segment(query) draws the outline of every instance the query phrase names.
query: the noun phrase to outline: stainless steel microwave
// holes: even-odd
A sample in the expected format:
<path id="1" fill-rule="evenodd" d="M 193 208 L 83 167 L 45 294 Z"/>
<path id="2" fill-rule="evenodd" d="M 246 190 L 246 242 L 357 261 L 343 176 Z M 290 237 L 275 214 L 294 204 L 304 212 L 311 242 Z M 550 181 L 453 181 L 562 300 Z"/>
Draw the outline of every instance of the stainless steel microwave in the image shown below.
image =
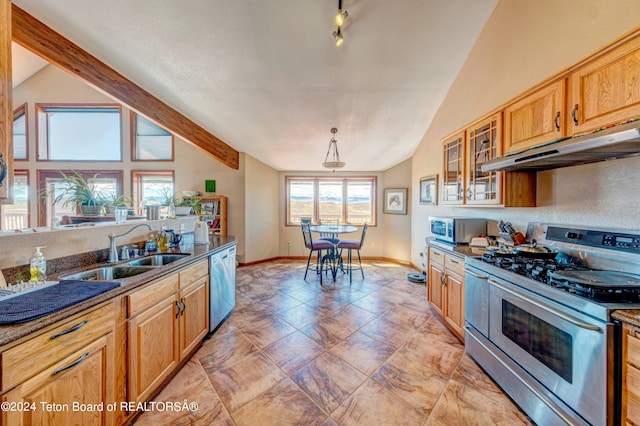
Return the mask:
<path id="1" fill-rule="evenodd" d="M 486 234 L 486 219 L 480 219 L 461 217 L 429 217 L 431 233 L 436 239 L 456 244 L 461 243 L 469 243 L 471 238 Z"/>

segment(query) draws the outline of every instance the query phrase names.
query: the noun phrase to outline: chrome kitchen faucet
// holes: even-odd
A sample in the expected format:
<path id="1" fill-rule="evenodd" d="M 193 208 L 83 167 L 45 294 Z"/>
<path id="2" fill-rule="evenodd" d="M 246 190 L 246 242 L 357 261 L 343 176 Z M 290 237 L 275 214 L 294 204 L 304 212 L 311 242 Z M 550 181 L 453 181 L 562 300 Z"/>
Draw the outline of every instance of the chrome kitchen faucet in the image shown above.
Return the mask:
<path id="1" fill-rule="evenodd" d="M 144 224 L 139 224 L 135 226 L 126 232 L 118 235 L 111 233 L 108 236 L 110 244 L 109 252 L 109 256 L 108 263 L 114 263 L 119 260 L 116 245 L 116 238 L 123 236 L 128 234 L 134 230 L 142 226 L 146 226 L 150 230 L 154 230 L 149 224 L 143 223 Z"/>

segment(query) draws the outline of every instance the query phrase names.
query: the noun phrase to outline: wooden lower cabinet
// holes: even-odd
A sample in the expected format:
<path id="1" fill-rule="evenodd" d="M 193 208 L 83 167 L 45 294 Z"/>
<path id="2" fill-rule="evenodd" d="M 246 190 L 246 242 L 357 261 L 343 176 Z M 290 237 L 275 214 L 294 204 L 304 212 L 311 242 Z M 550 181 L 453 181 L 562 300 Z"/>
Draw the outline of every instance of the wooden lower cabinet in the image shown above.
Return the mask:
<path id="1" fill-rule="evenodd" d="M 446 253 L 442 250 L 431 247 L 429 250 L 429 262 L 427 292 L 428 299 L 434 312 L 440 316 L 451 331 L 462 341 L 464 341 L 464 278 L 462 274 L 463 260 L 457 256 L 451 255 Z"/>
<path id="2" fill-rule="evenodd" d="M 208 332 L 208 315 L 209 277 L 207 268 L 199 268 L 201 275 L 196 278 L 191 274 L 175 274 L 161 279 L 130 296 L 130 313 L 134 314 L 128 319 L 129 377 L 129 401 L 141 402 L 149 400 L 162 384 L 197 347 Z M 158 294 L 166 295 L 163 299 L 150 302 Z"/>
<path id="3" fill-rule="evenodd" d="M 209 311 L 208 307 L 209 281 L 207 275 L 185 289 L 181 291 L 180 300 L 183 306 L 180 321 L 180 344 L 181 358 L 185 358 L 197 347 L 208 332 L 209 324 Z"/>
<path id="4" fill-rule="evenodd" d="M 457 335 L 463 339 L 464 335 L 464 278 L 450 271 L 446 271 L 446 277 L 447 309 L 444 318 L 447 323 L 454 331 Z"/>
<path id="5" fill-rule="evenodd" d="M 1 410 L 0 415 L 0 424 L 13 426 L 28 425 L 110 425 L 114 424 L 116 412 L 107 410 L 106 405 L 116 402 L 115 371 L 117 360 L 114 338 L 115 321 L 113 316 L 114 304 L 110 303 L 104 306 L 70 318 L 19 344 L 2 351 L 2 373 L 4 393 L 0 399 L 16 409 Z"/>
<path id="6" fill-rule="evenodd" d="M 640 425 L 640 328 L 627 323 L 623 323 L 623 345 L 622 374 L 623 378 L 622 383 L 622 423 L 629 425 Z"/>
<path id="7" fill-rule="evenodd" d="M 3 400 L 10 403 L 25 404 L 30 408 L 25 411 L 3 411 L 4 417 L 1 424 L 10 425 L 113 425 L 113 413 L 107 409 L 106 405 L 114 402 L 113 387 L 113 332 L 100 338 L 80 350 L 75 352 L 33 377 L 3 396 Z"/>
<path id="8" fill-rule="evenodd" d="M 179 310 L 175 296 L 173 296 L 164 300 L 135 317 L 130 319 L 129 324 L 129 392 L 130 400 L 138 402 L 148 400 L 156 389 L 177 367 L 180 360 L 179 347 L 179 324 L 176 317 Z"/>

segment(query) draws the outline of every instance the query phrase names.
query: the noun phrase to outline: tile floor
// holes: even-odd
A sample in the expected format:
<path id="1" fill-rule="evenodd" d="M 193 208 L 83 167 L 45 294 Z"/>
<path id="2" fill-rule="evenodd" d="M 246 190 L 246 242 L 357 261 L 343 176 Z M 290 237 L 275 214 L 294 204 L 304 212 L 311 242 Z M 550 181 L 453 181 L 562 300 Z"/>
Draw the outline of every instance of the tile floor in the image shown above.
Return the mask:
<path id="1" fill-rule="evenodd" d="M 228 425 L 524 425 L 533 424 L 464 352 L 464 347 L 432 314 L 425 297 L 425 287 L 405 280 L 410 268 L 386 262 L 370 262 L 365 265 L 365 280 L 356 275 L 351 286 L 346 275 L 339 274 L 336 284 L 328 280 L 322 288 L 317 276 L 310 272 L 306 283 L 303 279 L 305 262 L 284 260 L 237 268 L 237 306 L 229 317 L 154 400 L 159 401 L 193 401 L 198 403 L 198 410 L 177 412 L 145 412 L 135 420 L 137 425 L 179 424 Z"/>

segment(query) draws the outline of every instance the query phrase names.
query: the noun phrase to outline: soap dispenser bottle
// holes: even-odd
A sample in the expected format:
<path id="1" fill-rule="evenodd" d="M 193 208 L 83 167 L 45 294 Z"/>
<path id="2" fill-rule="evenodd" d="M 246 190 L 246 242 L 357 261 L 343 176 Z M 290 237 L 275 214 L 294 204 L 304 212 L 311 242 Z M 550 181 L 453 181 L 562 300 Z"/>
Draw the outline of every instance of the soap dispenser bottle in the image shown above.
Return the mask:
<path id="1" fill-rule="evenodd" d="M 46 263 L 46 259 L 40 249 L 46 248 L 46 246 L 40 246 L 35 248 L 35 252 L 33 256 L 30 261 L 30 277 L 31 281 L 42 281 L 46 280 L 46 271 L 47 267 Z"/>

